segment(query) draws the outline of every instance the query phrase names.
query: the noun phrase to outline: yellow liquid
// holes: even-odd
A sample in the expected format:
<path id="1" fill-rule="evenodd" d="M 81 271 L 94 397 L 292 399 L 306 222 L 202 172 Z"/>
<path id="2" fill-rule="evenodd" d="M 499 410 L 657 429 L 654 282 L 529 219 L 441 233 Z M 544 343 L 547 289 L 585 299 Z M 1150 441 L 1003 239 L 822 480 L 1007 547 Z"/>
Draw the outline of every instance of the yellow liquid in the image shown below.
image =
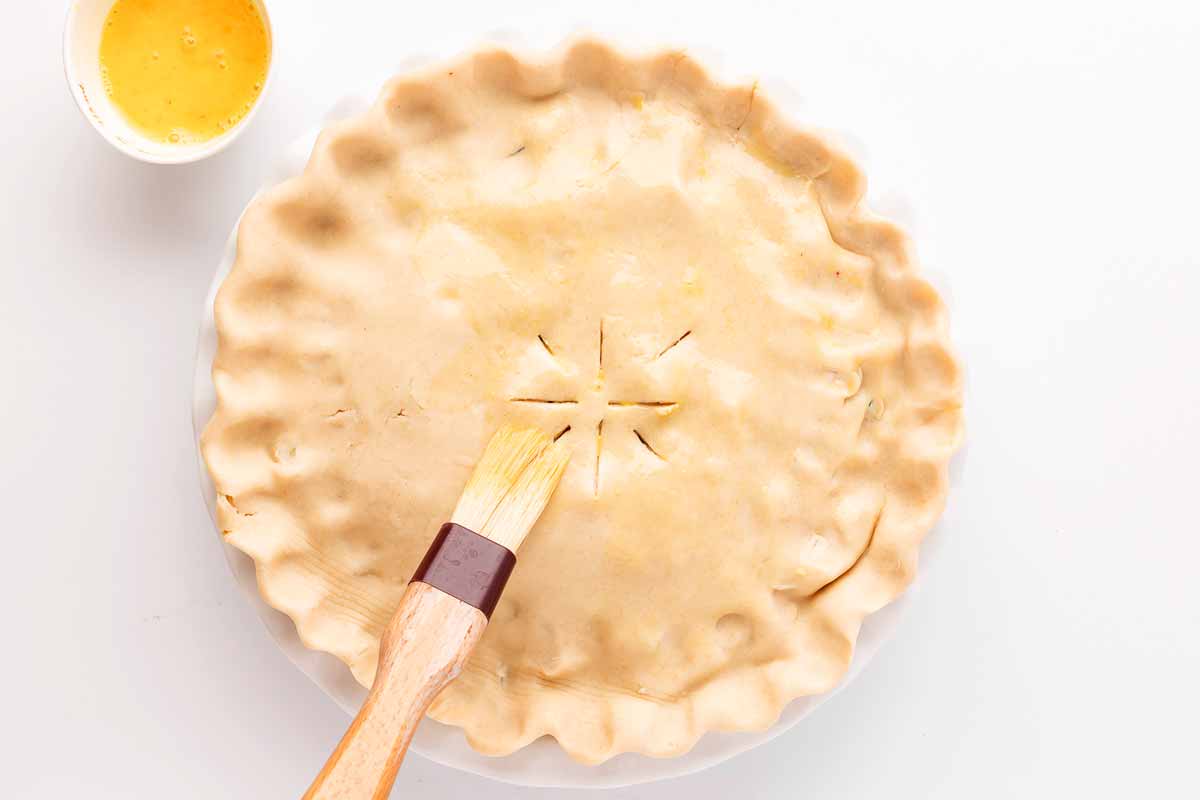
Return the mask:
<path id="1" fill-rule="evenodd" d="M 171 143 L 198 142 L 216 137 L 234 126 L 251 109 L 265 82 L 270 56 L 270 45 L 265 24 L 255 5 L 247 0 L 117 0 L 107 16 L 100 47 L 100 63 L 107 94 L 133 126 L 154 140 Z"/>

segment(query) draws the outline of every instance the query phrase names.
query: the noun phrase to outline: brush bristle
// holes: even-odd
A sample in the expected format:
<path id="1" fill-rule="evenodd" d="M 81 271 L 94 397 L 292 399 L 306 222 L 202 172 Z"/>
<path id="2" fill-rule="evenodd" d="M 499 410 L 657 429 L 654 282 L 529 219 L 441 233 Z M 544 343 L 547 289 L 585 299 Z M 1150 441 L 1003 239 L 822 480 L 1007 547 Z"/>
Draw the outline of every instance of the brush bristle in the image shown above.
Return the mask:
<path id="1" fill-rule="evenodd" d="M 510 491 L 503 498 L 480 533 L 515 553 L 544 510 L 557 486 L 569 458 L 569 452 L 560 444 L 549 442 L 544 449 L 520 475 Z"/>
<path id="2" fill-rule="evenodd" d="M 468 528 L 515 551 L 544 508 L 556 486 L 567 459 L 565 451 L 541 431 L 505 425 L 492 437 L 465 488 L 451 517 L 451 521 Z"/>

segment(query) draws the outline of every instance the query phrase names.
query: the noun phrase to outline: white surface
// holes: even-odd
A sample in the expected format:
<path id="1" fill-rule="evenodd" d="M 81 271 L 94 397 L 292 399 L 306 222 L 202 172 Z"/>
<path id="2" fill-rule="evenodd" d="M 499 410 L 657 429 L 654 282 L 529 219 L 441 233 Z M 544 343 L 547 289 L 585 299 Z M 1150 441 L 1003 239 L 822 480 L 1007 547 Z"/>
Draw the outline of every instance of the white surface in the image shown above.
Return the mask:
<path id="1" fill-rule="evenodd" d="M 938 565 L 905 616 L 900 634 L 855 684 L 781 739 L 698 776 L 610 793 L 613 798 L 676 798 L 1186 796 L 1195 793 L 1194 757 L 1200 663 L 1200 526 L 1197 522 L 1200 258 L 1195 187 L 1200 179 L 1200 114 L 1194 100 L 1200 13 L 1192 3 L 997 3 L 702 4 L 661 2 L 385 4 L 369 0 L 291 0 L 273 7 L 279 72 L 257 121 L 227 153 L 201 164 L 170 169 L 134 163 L 109 148 L 79 116 L 60 76 L 62 5 L 13 4 L 0 54 L 0 229 L 5 243 L 0 328 L 9 346 L 0 384 L 0 485 L 5 503 L 4 652 L 6 797 L 297 797 L 344 728 L 345 715 L 278 652 L 229 578 L 196 492 L 187 410 L 196 323 L 211 270 L 237 213 L 265 173 L 270 153 L 310 125 L 343 90 L 452 30 L 541 27 L 574 20 L 629 22 L 677 42 L 748 50 L 767 74 L 785 74 L 868 146 L 872 176 L 908 190 L 924 260 L 950 277 L 956 339 L 971 371 L 970 467 Z M 405 765 L 396 795 L 456 799 L 483 789 L 498 799 L 568 795 L 503 787 L 416 759 Z"/>
<path id="2" fill-rule="evenodd" d="M 707 734 L 688 752 L 678 758 L 662 759 L 627 752 L 592 767 L 574 761 L 551 739 L 544 736 L 504 759 L 483 756 L 470 747 L 459 730 L 427 718 L 417 731 L 409 750 L 443 765 L 520 786 L 586 788 L 624 787 L 687 775 L 707 769 L 783 735 L 833 695 L 849 686 L 893 635 L 946 534 L 941 529 L 926 542 L 916 578 L 905 595 L 867 618 L 861 627 L 847 673 L 834 690 L 820 695 L 798 698 L 786 706 L 775 724 L 765 731 Z M 346 665 L 333 656 L 306 648 L 290 618 L 267 605 L 259 592 L 253 560 L 227 542 L 223 546 L 230 569 L 249 602 L 287 658 L 352 717 L 368 696 Z M 236 229 L 229 237 L 205 301 L 196 358 L 192 412 L 200 487 L 216 532 L 217 528 L 217 496 L 199 451 L 199 439 L 216 406 L 216 390 L 211 373 L 218 344 L 213 305 L 219 287 L 236 262 Z M 319 131 L 315 129 L 286 146 L 260 192 L 303 170 Z M 337 101 L 325 122 L 363 113 L 370 105 L 371 97 L 351 94 Z M 954 461 L 950 482 L 956 491 L 965 460 L 965 447 Z"/>
<path id="3" fill-rule="evenodd" d="M 62 54 L 65 76 L 72 95 L 80 111 L 97 132 L 114 147 L 133 158 L 155 164 L 177 164 L 192 163 L 216 154 L 232 144 L 251 123 L 269 90 L 274 71 L 274 59 L 270 61 L 263 87 L 250 110 L 229 130 L 219 136 L 200 142 L 172 144 L 155 141 L 132 126 L 110 100 L 105 90 L 99 62 L 99 54 L 104 24 L 116 0 L 70 0 L 64 27 Z M 262 0 L 254 0 L 265 25 L 269 40 L 272 34 L 271 18 Z"/>

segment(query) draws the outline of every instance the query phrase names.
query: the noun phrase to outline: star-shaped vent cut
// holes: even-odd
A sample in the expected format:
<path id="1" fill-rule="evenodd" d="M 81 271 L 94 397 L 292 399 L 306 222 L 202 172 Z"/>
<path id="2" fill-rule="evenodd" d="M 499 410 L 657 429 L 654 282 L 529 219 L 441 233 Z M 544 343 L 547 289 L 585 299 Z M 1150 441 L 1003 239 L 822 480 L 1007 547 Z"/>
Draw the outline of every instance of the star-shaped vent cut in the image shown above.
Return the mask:
<path id="1" fill-rule="evenodd" d="M 510 398 L 510 402 L 533 405 L 587 407 L 592 413 L 580 413 L 584 417 L 599 420 L 594 423 L 595 437 L 595 458 L 593 468 L 593 492 L 598 496 L 600 489 L 600 470 L 604 449 L 604 421 L 610 413 L 632 413 L 637 410 L 650 410 L 660 413 L 667 413 L 674 410 L 679 404 L 676 400 L 656 398 L 612 398 L 607 395 L 604 378 L 605 360 L 605 334 L 603 321 L 599 327 L 595 379 L 591 391 L 576 394 L 569 397 L 546 397 L 522 396 Z M 636 428 L 631 428 L 633 434 L 641 445 L 656 459 L 667 463 L 667 457 L 649 441 L 643 433 Z M 693 331 L 688 330 L 674 340 L 655 355 L 654 360 L 660 358 L 687 338 Z M 556 359 L 560 358 L 546 338 L 539 334 L 539 343 L 549 356 Z M 569 424 L 556 434 L 556 440 L 564 435 L 575 426 Z"/>

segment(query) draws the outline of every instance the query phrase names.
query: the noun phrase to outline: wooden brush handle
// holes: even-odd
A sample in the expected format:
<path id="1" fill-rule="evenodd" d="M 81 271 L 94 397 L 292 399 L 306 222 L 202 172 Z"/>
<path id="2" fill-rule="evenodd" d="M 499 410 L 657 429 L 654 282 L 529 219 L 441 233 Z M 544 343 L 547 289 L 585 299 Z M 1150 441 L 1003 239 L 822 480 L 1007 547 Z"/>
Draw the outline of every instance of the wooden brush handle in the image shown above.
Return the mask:
<path id="1" fill-rule="evenodd" d="M 383 800 L 388 797 L 398 769 L 419 722 L 438 693 L 458 675 L 487 625 L 487 617 L 478 609 L 425 583 L 414 581 L 409 584 L 381 640 L 379 664 L 373 685 L 363 707 L 303 798 L 307 800 Z"/>

